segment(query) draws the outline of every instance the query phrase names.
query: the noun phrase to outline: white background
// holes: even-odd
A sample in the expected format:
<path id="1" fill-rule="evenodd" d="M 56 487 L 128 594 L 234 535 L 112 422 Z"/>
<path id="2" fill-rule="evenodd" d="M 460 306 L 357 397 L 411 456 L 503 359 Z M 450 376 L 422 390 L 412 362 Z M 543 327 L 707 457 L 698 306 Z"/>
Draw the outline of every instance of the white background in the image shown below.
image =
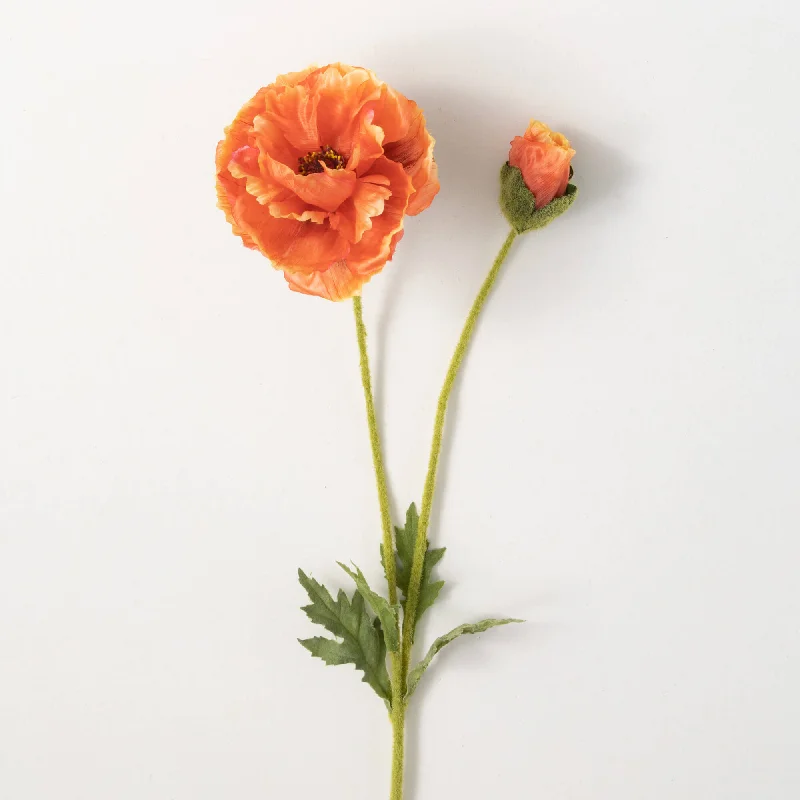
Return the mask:
<path id="1" fill-rule="evenodd" d="M 346 581 L 333 561 L 354 559 L 377 584 L 378 520 L 350 307 L 292 294 L 264 259 L 240 246 L 214 204 L 213 147 L 241 104 L 279 73 L 334 60 L 366 65 L 423 106 L 437 144 L 442 191 L 428 212 L 410 221 L 395 260 L 363 293 L 395 514 L 420 497 L 436 395 L 466 311 L 507 230 L 496 204 L 497 175 L 510 141 L 534 115 L 572 139 L 580 198 L 568 215 L 517 244 L 482 319 L 452 406 L 432 538 L 449 549 L 441 570 L 448 587 L 420 633 L 423 645 L 460 622 L 506 613 L 529 621 L 454 644 L 429 671 L 409 720 L 409 800 L 458 797 L 560 800 L 792 800 L 800 795 L 800 540 L 800 271 L 798 267 L 798 12 L 792 0 L 705 2 L 318 2 L 13 2 L 2 10 L 2 290 L 0 294 L 0 796 L 5 800 L 256 800 L 267 798 L 374 800 L 388 795 L 389 728 L 382 705 L 350 668 L 325 668 L 294 642 L 316 632 L 301 613 L 297 566 L 332 584 Z"/>

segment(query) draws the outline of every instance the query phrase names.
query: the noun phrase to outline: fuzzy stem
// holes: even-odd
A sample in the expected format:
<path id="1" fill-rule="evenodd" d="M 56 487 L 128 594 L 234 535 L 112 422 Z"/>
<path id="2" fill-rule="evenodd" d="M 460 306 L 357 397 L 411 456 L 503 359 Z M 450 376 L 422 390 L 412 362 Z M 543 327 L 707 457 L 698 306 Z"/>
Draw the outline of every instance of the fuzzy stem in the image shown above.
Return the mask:
<path id="1" fill-rule="evenodd" d="M 377 424 L 366 340 L 367 336 L 363 318 L 361 297 L 355 295 L 353 302 L 360 359 L 361 378 L 364 391 L 367 419 L 380 509 L 382 529 L 382 541 L 385 570 L 388 583 L 389 599 L 391 604 L 397 604 L 397 592 L 396 569 L 387 480 L 383 460 L 380 436 Z"/>
<path id="2" fill-rule="evenodd" d="M 383 460 L 380 436 L 377 424 L 366 340 L 366 330 L 363 320 L 361 297 L 355 296 L 353 300 L 357 339 L 359 349 L 361 378 L 364 391 L 368 425 L 381 514 L 383 559 L 388 585 L 389 601 L 393 604 L 397 604 L 397 580 L 387 480 Z M 390 800 L 403 800 L 405 705 L 405 691 L 406 679 L 402 664 L 401 652 L 390 653 L 392 695 L 390 715 L 393 733 L 391 791 Z"/>
<path id="3" fill-rule="evenodd" d="M 428 467 L 424 488 L 405 611 L 402 640 L 402 661 L 403 675 L 407 676 L 409 670 L 425 554 L 427 550 L 427 532 L 430 520 L 438 465 L 442 444 L 443 430 L 449 397 L 475 327 L 476 322 L 503 263 L 517 235 L 516 231 L 511 229 L 472 305 L 448 368 L 438 402 Z"/>
<path id="4" fill-rule="evenodd" d="M 406 705 L 405 697 L 393 697 L 393 703 L 391 717 L 393 738 L 391 783 L 390 800 L 403 800 L 405 719 Z"/>

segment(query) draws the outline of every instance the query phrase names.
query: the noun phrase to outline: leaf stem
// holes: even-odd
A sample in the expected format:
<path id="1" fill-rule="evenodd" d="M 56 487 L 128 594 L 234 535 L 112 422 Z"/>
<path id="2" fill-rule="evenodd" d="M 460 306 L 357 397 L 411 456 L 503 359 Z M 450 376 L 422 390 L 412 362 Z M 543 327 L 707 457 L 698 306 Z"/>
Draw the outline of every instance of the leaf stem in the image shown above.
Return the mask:
<path id="1" fill-rule="evenodd" d="M 403 683 L 405 683 L 408 673 L 415 629 L 416 613 L 419 601 L 424 560 L 427 547 L 427 532 L 430 521 L 438 464 L 442 446 L 443 431 L 447 407 L 452 389 L 475 327 L 477 320 L 505 259 L 517 235 L 516 231 L 512 229 L 503 244 L 472 305 L 448 368 L 438 402 L 428 467 L 424 488 L 419 522 L 413 557 L 408 594 L 406 601 L 402 639 L 402 657 Z"/>

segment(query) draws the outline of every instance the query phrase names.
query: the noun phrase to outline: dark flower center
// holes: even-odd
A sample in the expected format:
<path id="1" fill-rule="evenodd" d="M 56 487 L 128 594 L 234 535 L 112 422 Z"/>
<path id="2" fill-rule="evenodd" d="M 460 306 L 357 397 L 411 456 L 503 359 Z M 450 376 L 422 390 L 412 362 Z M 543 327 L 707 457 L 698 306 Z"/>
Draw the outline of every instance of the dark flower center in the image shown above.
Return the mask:
<path id="1" fill-rule="evenodd" d="M 324 171 L 323 164 L 329 168 L 334 169 L 343 169 L 345 166 L 345 159 L 336 151 L 332 147 L 325 145 L 320 150 L 310 151 L 307 155 L 298 158 L 298 171 L 300 175 L 306 175 L 314 173 L 320 173 Z"/>

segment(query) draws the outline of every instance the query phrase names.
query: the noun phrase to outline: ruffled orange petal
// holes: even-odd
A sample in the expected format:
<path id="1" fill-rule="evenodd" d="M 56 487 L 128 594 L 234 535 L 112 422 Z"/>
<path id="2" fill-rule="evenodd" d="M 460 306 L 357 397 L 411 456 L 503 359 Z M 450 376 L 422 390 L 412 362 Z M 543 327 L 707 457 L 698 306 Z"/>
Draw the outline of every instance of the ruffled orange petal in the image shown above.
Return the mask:
<path id="1" fill-rule="evenodd" d="M 261 116 L 284 136 L 287 142 L 299 152 L 304 153 L 316 150 L 320 145 L 317 127 L 317 109 L 320 99 L 320 94 L 313 92 L 305 83 L 285 88 L 281 93 L 271 92 L 266 95 L 266 108 Z"/>
<path id="2" fill-rule="evenodd" d="M 237 179 L 244 179 L 246 182 L 247 177 L 260 177 L 259 162 L 259 151 L 257 148 L 247 145 L 237 148 L 231 155 L 228 165 L 228 170 L 233 177 Z"/>
<path id="3" fill-rule="evenodd" d="M 357 180 L 355 173 L 345 169 L 331 169 L 323 164 L 323 172 L 304 175 L 297 174 L 289 167 L 275 160 L 267 153 L 262 153 L 260 163 L 265 180 L 271 179 L 274 183 L 293 192 L 302 200 L 312 206 L 327 211 L 334 211 L 352 194 Z"/>
<path id="4" fill-rule="evenodd" d="M 306 211 L 308 207 L 288 189 L 273 181 L 266 180 L 262 177 L 259 163 L 259 152 L 257 148 L 246 146 L 236 150 L 232 155 L 229 166 L 229 172 L 236 179 L 244 182 L 245 191 L 254 197 L 272 213 L 272 205 L 294 198 L 297 202 L 291 206 L 291 213 L 273 214 L 273 216 L 292 217 L 301 220 L 301 214 Z M 322 212 L 319 222 L 327 216 L 327 212 Z M 313 217 L 302 217 L 302 219 L 310 219 Z"/>
<path id="5" fill-rule="evenodd" d="M 321 73 L 317 79 L 315 90 L 321 94 L 317 114 L 317 127 L 321 145 L 328 145 L 341 152 L 349 152 L 352 146 L 352 140 L 357 127 L 355 123 L 361 118 L 363 110 L 372 102 L 380 98 L 381 86 L 378 80 L 368 69 L 332 65 Z"/>
<path id="6" fill-rule="evenodd" d="M 319 67 L 312 65 L 301 71 L 287 73 L 279 76 L 275 79 L 275 84 L 279 86 L 291 87 L 300 83 L 313 73 L 319 69 Z"/>
<path id="7" fill-rule="evenodd" d="M 339 208 L 330 218 L 330 226 L 340 232 L 348 241 L 355 243 L 359 242 L 366 231 L 372 229 L 372 218 L 380 216 L 384 210 L 385 201 L 391 196 L 392 191 L 389 187 L 390 181 L 387 175 L 373 173 L 358 180 L 352 195 Z"/>
<path id="8" fill-rule="evenodd" d="M 258 248 L 250 236 L 236 223 L 233 215 L 232 202 L 231 198 L 235 198 L 236 194 L 236 190 L 235 181 L 228 175 L 218 173 L 216 182 L 217 204 L 220 209 L 224 212 L 226 219 L 232 227 L 233 234 L 241 238 L 244 245 L 252 250 Z"/>
<path id="9" fill-rule="evenodd" d="M 291 218 L 300 221 L 308 221 L 321 224 L 329 217 L 329 212 L 309 209 L 307 204 L 288 190 L 284 190 L 267 204 L 268 211 L 273 216 L 283 218 Z"/>
<path id="10" fill-rule="evenodd" d="M 385 134 L 382 128 L 377 125 L 373 124 L 374 116 L 374 110 L 365 110 L 358 119 L 350 144 L 350 157 L 347 164 L 347 169 L 355 171 L 358 176 L 366 174 L 377 159 L 384 154 L 383 143 Z"/>
<path id="11" fill-rule="evenodd" d="M 312 222 L 302 222 L 295 219 L 276 218 L 265 212 L 264 208 L 251 194 L 245 193 L 237 198 L 232 211 L 235 222 L 252 240 L 261 252 L 269 258 L 276 267 L 290 267 L 295 270 L 309 273 L 329 266 L 347 255 L 350 245 L 345 239 L 327 225 L 319 225 Z"/>
<path id="12" fill-rule="evenodd" d="M 317 296 L 330 300 L 339 301 L 350 298 L 359 293 L 362 286 L 370 277 L 353 273 L 344 262 L 340 260 L 326 270 L 307 274 L 294 273 L 289 271 L 284 271 L 284 275 L 290 289 L 303 294 Z"/>
<path id="13" fill-rule="evenodd" d="M 569 140 L 561 133 L 551 130 L 546 124 L 536 120 L 531 120 L 524 134 L 524 138 L 532 142 L 540 142 L 546 144 L 551 144 L 561 148 L 571 149 Z M 574 150 L 571 154 L 574 155 Z"/>
<path id="14" fill-rule="evenodd" d="M 402 138 L 384 145 L 384 152 L 387 157 L 402 164 L 411 179 L 416 194 L 411 198 L 407 212 L 410 215 L 415 215 L 428 207 L 439 189 L 438 175 L 433 158 L 434 139 L 427 131 L 423 112 L 415 103 L 407 100 L 410 119 L 408 127 Z"/>
<path id="15" fill-rule="evenodd" d="M 413 189 L 411 182 L 401 165 L 382 156 L 374 165 L 370 175 L 383 175 L 389 178 L 390 197 L 385 200 L 382 214 L 371 219 L 372 224 L 369 230 L 365 231 L 359 242 L 352 245 L 347 258 L 348 267 L 360 274 L 369 274 L 379 271 L 391 256 L 394 246 L 399 239 L 396 235 L 402 231 L 404 215 Z"/>
<path id="16" fill-rule="evenodd" d="M 417 174 L 412 178 L 412 182 L 421 184 L 409 200 L 409 204 L 406 213 L 413 216 L 418 214 L 428 208 L 440 189 L 440 184 L 438 178 L 438 166 L 436 162 L 432 159 L 421 166 Z"/>
<path id="17" fill-rule="evenodd" d="M 414 102 L 384 84 L 381 89 L 380 99 L 371 106 L 375 112 L 375 124 L 380 126 L 385 131 L 385 142 L 396 142 L 406 137 L 418 107 Z"/>
<path id="18" fill-rule="evenodd" d="M 244 189 L 244 182 L 233 179 L 228 172 L 228 167 L 233 151 L 250 143 L 252 135 L 252 121 L 263 107 L 266 89 L 260 89 L 253 98 L 241 108 L 233 122 L 225 128 L 225 138 L 218 143 L 215 156 L 217 177 L 216 181 L 217 205 L 224 213 L 227 220 L 232 227 L 233 233 L 241 238 L 247 248 L 256 248 L 255 242 L 235 223 L 232 211 L 232 207 L 239 192 Z"/>
<path id="19" fill-rule="evenodd" d="M 534 195 L 537 208 L 542 208 L 555 197 L 563 196 L 569 179 L 569 165 L 574 152 L 571 148 L 559 146 L 540 141 L 532 141 L 525 137 L 516 137 L 512 140 L 509 158 L 509 164 L 520 169 L 526 185 Z"/>
<path id="20" fill-rule="evenodd" d="M 257 147 L 263 152 L 268 152 L 277 160 L 288 165 L 295 165 L 299 157 L 303 156 L 308 151 L 298 149 L 288 141 L 281 127 L 262 114 L 254 117 L 253 124 L 254 131 L 253 140 Z"/>
<path id="21" fill-rule="evenodd" d="M 216 166 L 218 172 L 226 169 L 232 154 L 236 149 L 252 143 L 252 131 L 254 118 L 264 109 L 264 99 L 267 92 L 267 88 L 262 88 L 240 110 L 233 122 L 225 128 L 225 138 L 219 142 L 216 152 Z"/>

